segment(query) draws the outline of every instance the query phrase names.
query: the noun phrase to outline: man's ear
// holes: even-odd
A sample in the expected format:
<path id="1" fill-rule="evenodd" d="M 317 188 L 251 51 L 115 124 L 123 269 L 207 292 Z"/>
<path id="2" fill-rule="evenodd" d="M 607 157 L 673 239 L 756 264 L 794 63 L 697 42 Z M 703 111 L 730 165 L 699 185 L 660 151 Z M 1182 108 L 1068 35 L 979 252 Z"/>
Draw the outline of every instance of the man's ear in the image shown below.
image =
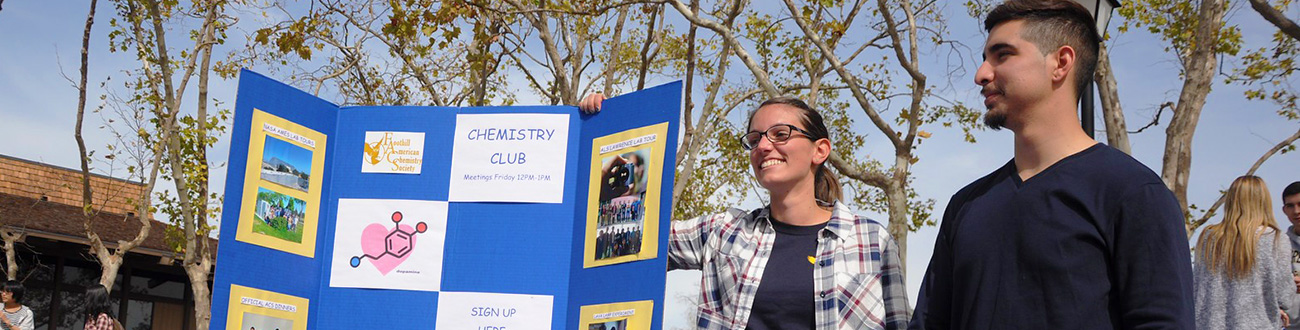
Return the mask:
<path id="1" fill-rule="evenodd" d="M 1063 84 L 1070 76 L 1070 74 L 1077 61 L 1077 55 L 1072 46 L 1066 45 L 1058 48 L 1053 54 L 1052 58 L 1053 60 L 1049 62 L 1051 66 L 1051 74 L 1052 81 L 1056 84 Z"/>

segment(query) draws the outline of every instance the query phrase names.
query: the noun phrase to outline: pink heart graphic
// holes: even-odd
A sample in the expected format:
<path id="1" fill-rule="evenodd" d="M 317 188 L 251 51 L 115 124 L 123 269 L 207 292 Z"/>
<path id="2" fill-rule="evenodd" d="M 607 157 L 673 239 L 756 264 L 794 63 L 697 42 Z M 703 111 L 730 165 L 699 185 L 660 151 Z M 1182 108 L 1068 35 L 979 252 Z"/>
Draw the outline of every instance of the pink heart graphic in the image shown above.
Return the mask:
<path id="1" fill-rule="evenodd" d="M 381 224 L 375 223 L 364 228 L 361 237 L 361 245 L 362 251 L 375 268 L 384 275 L 390 272 L 405 261 L 409 256 L 415 244 L 415 230 L 411 226 L 399 225 L 394 229 L 390 230 Z"/>

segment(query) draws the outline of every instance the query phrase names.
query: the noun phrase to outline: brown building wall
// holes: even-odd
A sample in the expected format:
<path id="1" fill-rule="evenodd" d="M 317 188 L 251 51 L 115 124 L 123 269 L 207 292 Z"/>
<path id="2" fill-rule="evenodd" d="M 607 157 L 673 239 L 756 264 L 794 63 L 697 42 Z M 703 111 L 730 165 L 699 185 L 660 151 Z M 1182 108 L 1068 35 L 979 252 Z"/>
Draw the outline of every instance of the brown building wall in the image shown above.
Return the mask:
<path id="1" fill-rule="evenodd" d="M 8 194 L 36 199 L 45 198 L 51 202 L 81 207 L 82 193 L 81 171 L 0 155 L 0 193 Z M 90 179 L 94 208 L 100 211 L 120 214 L 137 213 L 133 201 L 139 200 L 145 188 L 144 184 L 93 174 Z"/>

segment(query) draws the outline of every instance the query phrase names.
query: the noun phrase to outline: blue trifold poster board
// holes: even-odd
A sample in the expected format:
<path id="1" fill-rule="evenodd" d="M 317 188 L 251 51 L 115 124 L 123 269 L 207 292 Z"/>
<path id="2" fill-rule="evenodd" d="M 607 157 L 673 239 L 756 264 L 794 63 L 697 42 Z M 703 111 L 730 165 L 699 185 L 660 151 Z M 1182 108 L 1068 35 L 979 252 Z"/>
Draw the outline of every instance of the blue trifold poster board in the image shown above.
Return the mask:
<path id="1" fill-rule="evenodd" d="M 338 106 L 246 69 L 240 74 L 212 302 L 211 329 L 480 329 L 487 330 L 554 329 L 614 330 L 660 329 L 664 294 L 668 230 L 682 92 L 680 81 L 608 99 L 598 115 L 582 115 L 572 106 L 448 107 L 412 106 Z"/>

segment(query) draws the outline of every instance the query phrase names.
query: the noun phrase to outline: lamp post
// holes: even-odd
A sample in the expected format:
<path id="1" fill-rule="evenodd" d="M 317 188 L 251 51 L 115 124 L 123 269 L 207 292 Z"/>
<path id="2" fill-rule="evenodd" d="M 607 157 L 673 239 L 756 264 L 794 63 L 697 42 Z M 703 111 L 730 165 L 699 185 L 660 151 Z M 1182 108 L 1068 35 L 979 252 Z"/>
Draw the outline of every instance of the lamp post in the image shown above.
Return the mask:
<path id="1" fill-rule="evenodd" d="M 1120 0 L 1073 0 L 1088 9 L 1094 18 L 1099 36 L 1104 36 L 1106 29 L 1114 8 L 1121 6 Z M 1083 130 L 1091 137 L 1095 138 L 1094 92 L 1095 82 L 1083 89 L 1083 93 L 1080 97 L 1080 117 Z"/>

